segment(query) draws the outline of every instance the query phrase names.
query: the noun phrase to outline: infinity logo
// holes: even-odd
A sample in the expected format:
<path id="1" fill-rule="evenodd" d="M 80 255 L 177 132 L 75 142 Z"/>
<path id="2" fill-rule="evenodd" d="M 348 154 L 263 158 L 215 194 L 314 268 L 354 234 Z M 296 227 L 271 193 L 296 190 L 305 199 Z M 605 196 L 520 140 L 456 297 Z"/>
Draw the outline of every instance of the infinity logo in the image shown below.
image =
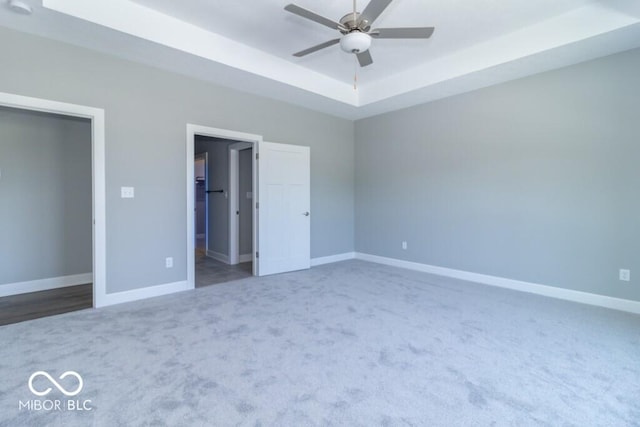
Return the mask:
<path id="1" fill-rule="evenodd" d="M 60 381 L 69 376 L 77 378 L 78 382 L 78 386 L 76 390 L 72 391 L 68 391 L 62 387 L 59 383 L 46 372 L 44 371 L 38 371 L 33 373 L 30 377 L 28 382 L 28 386 L 30 390 L 34 395 L 39 396 L 44 396 L 48 394 L 52 391 L 52 388 L 50 387 L 43 391 L 38 391 L 34 389 L 33 385 L 33 381 L 36 377 L 41 376 L 45 377 L 61 392 L 66 396 L 74 396 L 78 394 L 82 390 L 83 386 L 83 381 L 81 376 L 77 372 L 73 371 L 67 371 L 62 374 L 59 378 Z"/>

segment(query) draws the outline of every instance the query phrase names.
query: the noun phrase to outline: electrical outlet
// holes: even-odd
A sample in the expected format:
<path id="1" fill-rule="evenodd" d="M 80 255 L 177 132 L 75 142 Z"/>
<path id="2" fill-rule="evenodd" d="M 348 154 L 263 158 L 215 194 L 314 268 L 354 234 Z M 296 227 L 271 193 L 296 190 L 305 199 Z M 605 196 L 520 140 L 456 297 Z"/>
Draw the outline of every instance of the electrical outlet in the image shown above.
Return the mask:
<path id="1" fill-rule="evenodd" d="M 622 281 L 630 281 L 630 270 L 628 269 L 620 269 L 619 272 L 619 280 Z"/>
<path id="2" fill-rule="evenodd" d="M 402 241 L 402 248 L 403 250 L 407 250 L 407 243 L 406 241 Z"/>
<path id="3" fill-rule="evenodd" d="M 166 268 L 172 268 L 173 266 L 173 258 L 171 257 L 167 257 L 165 260 L 165 264 Z"/>

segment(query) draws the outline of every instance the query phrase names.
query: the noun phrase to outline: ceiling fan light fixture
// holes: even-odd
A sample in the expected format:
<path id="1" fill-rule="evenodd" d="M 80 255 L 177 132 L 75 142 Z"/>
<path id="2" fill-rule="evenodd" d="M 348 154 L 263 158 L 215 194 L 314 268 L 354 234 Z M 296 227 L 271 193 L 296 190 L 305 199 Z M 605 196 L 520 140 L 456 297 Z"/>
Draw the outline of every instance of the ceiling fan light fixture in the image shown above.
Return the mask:
<path id="1" fill-rule="evenodd" d="M 340 44 L 342 50 L 348 53 L 355 53 L 355 54 L 364 52 L 368 50 L 371 44 L 371 36 L 363 32 L 359 31 L 353 31 L 341 37 Z"/>
<path id="2" fill-rule="evenodd" d="M 357 1 L 353 0 L 353 11 L 342 17 L 339 22 L 323 16 L 294 4 L 285 5 L 285 10 L 306 19 L 338 31 L 342 35 L 293 54 L 293 56 L 300 58 L 318 51 L 335 45 L 339 43 L 342 50 L 347 53 L 354 54 L 361 68 L 373 64 L 372 56 L 369 51 L 372 41 L 372 37 L 378 39 L 428 39 L 434 32 L 434 27 L 411 27 L 389 28 L 378 28 L 370 32 L 370 28 L 374 22 L 394 0 L 371 0 L 361 13 L 357 11 Z"/>

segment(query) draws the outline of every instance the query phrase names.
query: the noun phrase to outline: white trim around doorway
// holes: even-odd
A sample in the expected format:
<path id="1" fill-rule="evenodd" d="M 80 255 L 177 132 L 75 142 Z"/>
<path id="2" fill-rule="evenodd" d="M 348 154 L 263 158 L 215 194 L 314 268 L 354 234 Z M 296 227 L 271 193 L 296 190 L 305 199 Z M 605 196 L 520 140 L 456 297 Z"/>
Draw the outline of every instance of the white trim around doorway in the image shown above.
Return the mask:
<path id="1" fill-rule="evenodd" d="M 187 211 L 187 280 L 188 288 L 195 288 L 195 231 L 194 216 L 195 200 L 193 186 L 195 139 L 196 135 L 237 141 L 240 142 L 251 143 L 255 154 L 259 153 L 259 147 L 264 137 L 258 135 L 193 124 L 187 124 L 186 129 L 186 163 L 187 201 L 186 205 Z M 257 248 L 257 214 L 253 215 L 253 249 Z M 254 155 L 253 168 L 253 180 L 254 196 L 257 191 L 257 163 Z M 257 263 L 253 262 L 253 275 L 259 275 Z"/>
<path id="2" fill-rule="evenodd" d="M 0 92 L 0 106 L 49 113 L 86 118 L 91 120 L 92 128 L 92 175 L 93 247 L 93 306 L 98 307 L 108 305 L 106 289 L 106 189 L 105 166 L 105 114 L 103 109 L 13 94 Z"/>

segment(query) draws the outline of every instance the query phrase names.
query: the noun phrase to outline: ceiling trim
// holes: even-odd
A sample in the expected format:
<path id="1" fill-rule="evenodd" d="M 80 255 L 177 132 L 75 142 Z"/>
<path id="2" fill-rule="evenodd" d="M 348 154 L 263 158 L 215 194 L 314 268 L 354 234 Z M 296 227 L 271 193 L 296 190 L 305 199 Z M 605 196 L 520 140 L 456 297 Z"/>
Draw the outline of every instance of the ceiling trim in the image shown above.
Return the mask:
<path id="1" fill-rule="evenodd" d="M 359 105 L 363 106 L 419 89 L 427 87 L 492 68 L 518 60 L 540 54 L 557 48 L 621 29 L 639 22 L 637 18 L 594 4 L 576 10 L 519 30 L 509 34 L 474 46 L 395 75 L 391 76 L 384 80 L 373 83 L 375 90 L 370 90 L 366 84 L 362 87 Z"/>
<path id="2" fill-rule="evenodd" d="M 331 99 L 354 106 L 358 106 L 358 93 L 349 85 L 309 69 L 250 47 L 128 0 L 91 1 L 81 0 L 43 0 L 43 7 L 157 43 L 219 63 L 277 81 L 282 82 Z"/>
<path id="3" fill-rule="evenodd" d="M 132 37 L 145 44 L 145 54 L 136 59 L 136 48 L 102 45 L 99 50 L 256 94 L 285 101 L 341 117 L 354 120 L 442 98 L 630 49 L 640 47 L 640 9 L 637 0 L 594 0 L 584 6 L 513 32 L 433 60 L 422 65 L 370 82 L 360 81 L 357 91 L 353 86 L 280 57 L 272 55 L 129 0 L 90 1 L 80 0 L 42 0 L 43 7 L 88 25 L 99 24 L 101 32 L 116 31 L 119 37 Z M 160 53 L 163 48 L 165 58 L 184 58 L 169 64 L 150 59 L 154 52 Z M 91 41 L 77 40 L 71 42 L 90 47 Z"/>

